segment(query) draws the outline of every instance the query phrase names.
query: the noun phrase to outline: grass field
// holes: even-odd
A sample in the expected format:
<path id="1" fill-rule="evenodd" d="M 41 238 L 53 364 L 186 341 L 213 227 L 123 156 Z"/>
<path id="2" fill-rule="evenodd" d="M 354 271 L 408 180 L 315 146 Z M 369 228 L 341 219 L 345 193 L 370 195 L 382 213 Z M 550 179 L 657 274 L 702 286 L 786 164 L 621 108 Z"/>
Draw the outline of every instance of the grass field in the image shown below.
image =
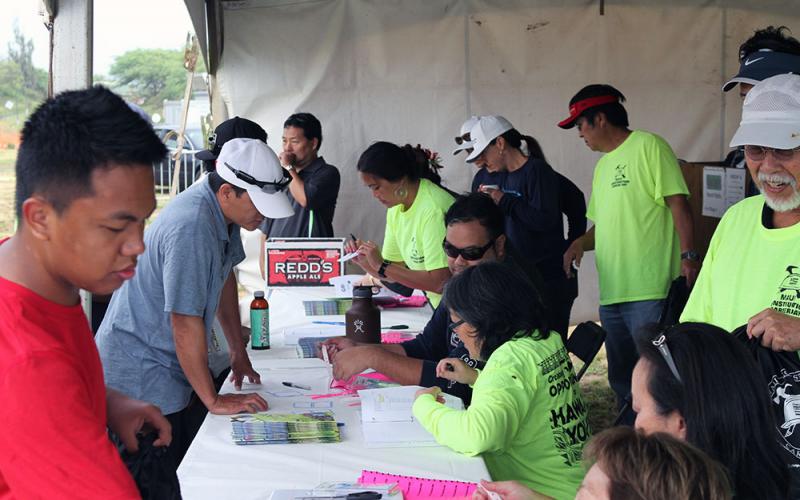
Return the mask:
<path id="1" fill-rule="evenodd" d="M 615 401 L 613 393 L 609 387 L 606 379 L 607 365 L 605 351 L 601 350 L 597 357 L 585 374 L 581 382 L 582 391 L 588 407 L 590 424 L 595 433 L 608 427 L 612 424 L 615 417 Z M 0 238 L 11 235 L 14 228 L 14 163 L 16 156 L 16 151 L 10 150 L 0 150 Z M 157 195 L 158 210 L 168 202 L 168 195 Z M 583 366 L 579 360 L 575 362 L 577 367 Z"/>

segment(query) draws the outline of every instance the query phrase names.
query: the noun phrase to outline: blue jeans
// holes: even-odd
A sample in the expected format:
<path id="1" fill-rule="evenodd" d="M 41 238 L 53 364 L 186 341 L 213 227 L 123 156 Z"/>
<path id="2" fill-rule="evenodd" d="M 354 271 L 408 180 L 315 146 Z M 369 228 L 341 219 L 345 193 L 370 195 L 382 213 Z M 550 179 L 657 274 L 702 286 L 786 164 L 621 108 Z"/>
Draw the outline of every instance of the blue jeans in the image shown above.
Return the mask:
<path id="1" fill-rule="evenodd" d="M 618 303 L 599 307 L 599 314 L 602 326 L 608 334 L 605 341 L 608 364 L 608 378 L 609 384 L 616 395 L 620 405 L 631 392 L 631 380 L 633 369 L 639 357 L 635 342 L 643 326 L 650 324 L 657 323 L 663 308 L 664 299 Z"/>

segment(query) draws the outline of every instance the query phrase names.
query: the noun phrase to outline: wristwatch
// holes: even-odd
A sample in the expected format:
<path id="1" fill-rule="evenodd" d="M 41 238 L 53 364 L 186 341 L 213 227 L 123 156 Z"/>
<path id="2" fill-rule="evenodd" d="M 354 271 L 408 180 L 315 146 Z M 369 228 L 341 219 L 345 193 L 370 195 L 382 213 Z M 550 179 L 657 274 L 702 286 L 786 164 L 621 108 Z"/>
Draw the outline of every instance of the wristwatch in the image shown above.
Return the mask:
<path id="1" fill-rule="evenodd" d="M 698 262 L 702 259 L 700 259 L 700 255 L 696 252 L 692 250 L 688 250 L 690 251 L 683 252 L 680 256 L 681 260 L 689 260 Z"/>
<path id="2" fill-rule="evenodd" d="M 391 262 L 387 260 L 383 260 L 383 261 L 380 267 L 379 266 L 378 274 L 380 277 L 385 278 L 387 277 L 385 273 L 386 269 L 390 263 Z"/>
<path id="3" fill-rule="evenodd" d="M 294 166 L 290 164 L 285 166 L 284 167 L 286 171 L 291 172 L 294 170 Z"/>

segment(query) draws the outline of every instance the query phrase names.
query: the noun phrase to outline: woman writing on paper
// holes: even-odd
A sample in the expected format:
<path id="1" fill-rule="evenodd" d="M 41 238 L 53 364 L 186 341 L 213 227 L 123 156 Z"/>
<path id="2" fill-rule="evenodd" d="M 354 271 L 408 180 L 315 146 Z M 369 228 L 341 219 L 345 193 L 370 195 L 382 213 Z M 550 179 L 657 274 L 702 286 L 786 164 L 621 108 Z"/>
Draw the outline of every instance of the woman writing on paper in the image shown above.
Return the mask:
<path id="1" fill-rule="evenodd" d="M 438 442 L 466 455 L 482 454 L 493 480 L 517 479 L 534 490 L 557 499 L 573 499 L 584 475 L 581 459 L 582 448 L 589 436 L 586 411 L 569 357 L 560 336 L 548 330 L 543 309 L 535 288 L 524 278 L 502 263 L 488 262 L 467 269 L 450 279 L 445 289 L 443 300 L 450 313 L 453 329 L 468 350 L 471 358 L 486 361 L 484 369 L 479 372 L 458 359 L 446 358 L 437 365 L 437 376 L 473 385 L 472 403 L 467 410 L 453 410 L 436 401 L 441 389 L 435 387 L 419 390 L 413 406 L 413 414 Z"/>
<path id="2" fill-rule="evenodd" d="M 357 249 L 361 255 L 353 260 L 366 272 L 376 280 L 393 281 L 411 288 L 429 292 L 428 297 L 434 307 L 438 305 L 442 288 L 450 275 L 442 245 L 445 237 L 444 214 L 455 199 L 452 194 L 442 187 L 435 156 L 419 147 L 407 145 L 401 147 L 388 142 L 378 142 L 371 145 L 360 157 L 357 166 L 362 182 L 371 190 L 374 197 L 388 208 L 383 248 L 370 241 L 348 242 L 348 253 Z"/>

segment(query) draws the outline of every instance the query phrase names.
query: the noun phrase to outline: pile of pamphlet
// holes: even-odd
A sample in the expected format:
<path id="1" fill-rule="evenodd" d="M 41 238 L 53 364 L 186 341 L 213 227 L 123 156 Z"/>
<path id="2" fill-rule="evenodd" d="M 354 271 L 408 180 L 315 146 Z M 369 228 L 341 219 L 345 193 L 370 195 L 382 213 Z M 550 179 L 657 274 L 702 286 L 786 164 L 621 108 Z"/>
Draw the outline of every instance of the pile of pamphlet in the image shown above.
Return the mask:
<path id="1" fill-rule="evenodd" d="M 236 415 L 231 417 L 232 427 L 232 436 L 235 443 L 241 445 L 264 444 L 319 443 L 341 442 L 340 432 L 332 411 L 297 414 L 279 414 L 261 413 Z"/>

